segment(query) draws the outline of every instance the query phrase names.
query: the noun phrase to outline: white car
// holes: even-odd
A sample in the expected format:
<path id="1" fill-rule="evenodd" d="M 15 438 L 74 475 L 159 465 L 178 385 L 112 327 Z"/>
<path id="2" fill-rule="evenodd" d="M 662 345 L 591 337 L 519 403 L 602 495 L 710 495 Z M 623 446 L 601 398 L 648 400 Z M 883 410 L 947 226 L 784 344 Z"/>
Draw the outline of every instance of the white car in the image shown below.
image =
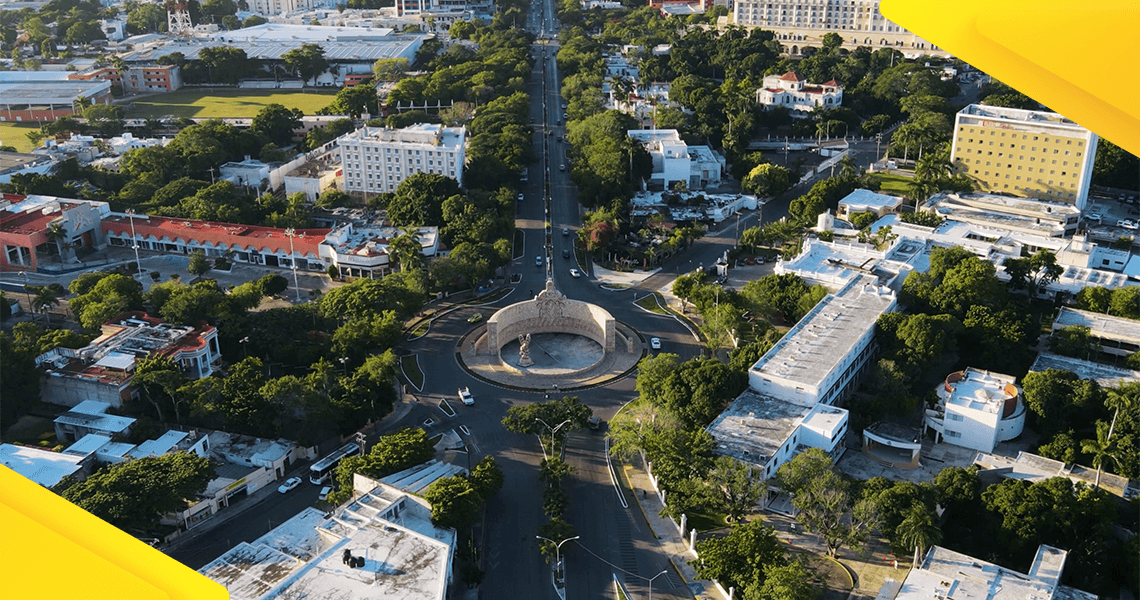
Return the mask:
<path id="1" fill-rule="evenodd" d="M 469 406 L 474 405 L 474 400 L 469 388 L 465 387 L 458 390 L 459 397 L 464 405 Z"/>
<path id="2" fill-rule="evenodd" d="M 288 492 L 294 489 L 300 485 L 303 481 L 298 477 L 294 477 L 287 479 L 284 483 L 279 486 L 278 491 L 283 494 Z"/>
<path id="3" fill-rule="evenodd" d="M 1086 215 L 1086 220 L 1098 221 L 1098 222 L 1102 219 L 1102 215 L 1098 213 L 1093 213 Z"/>
<path id="4" fill-rule="evenodd" d="M 569 272 L 570 272 L 570 275 L 574 278 L 579 278 L 581 277 L 581 273 L 578 269 L 574 268 L 571 268 Z"/>
<path id="5" fill-rule="evenodd" d="M 327 500 L 328 496 L 332 492 L 332 488 L 328 486 L 321 488 L 319 495 L 318 500 L 323 501 Z"/>
<path id="6" fill-rule="evenodd" d="M 560 167 L 560 171 L 565 171 L 566 169 L 566 168 L 565 164 L 561 164 Z"/>
<path id="7" fill-rule="evenodd" d="M 524 200 L 524 195 L 523 193 L 519 193 L 517 198 L 520 202 Z"/>
<path id="8" fill-rule="evenodd" d="M 651 338 L 650 343 L 651 348 L 655 350 L 661 350 L 661 342 L 660 338 L 653 337 L 655 338 Z"/>
<path id="9" fill-rule="evenodd" d="M 1123 227 L 1131 230 L 1135 230 L 1140 229 L 1140 225 L 1130 220 L 1123 221 Z"/>

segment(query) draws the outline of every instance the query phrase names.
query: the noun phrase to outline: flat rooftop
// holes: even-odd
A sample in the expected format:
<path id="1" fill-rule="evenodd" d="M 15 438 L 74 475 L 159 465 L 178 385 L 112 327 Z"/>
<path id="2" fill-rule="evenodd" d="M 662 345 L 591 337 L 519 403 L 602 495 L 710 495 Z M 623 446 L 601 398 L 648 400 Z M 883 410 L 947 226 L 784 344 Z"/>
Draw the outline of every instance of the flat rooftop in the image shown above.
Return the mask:
<path id="1" fill-rule="evenodd" d="M 1096 470 L 1091 468 L 1047 458 L 1021 450 L 1016 458 L 984 453 L 978 453 L 973 463 L 982 468 L 983 477 L 987 472 L 995 473 L 1004 478 L 1039 482 L 1055 477 L 1065 477 L 1076 483 L 1082 483 L 1089 487 L 1094 486 L 1096 479 Z M 1102 470 L 1100 478 L 1100 488 L 1125 499 L 1140 495 L 1140 483 Z"/>
<path id="2" fill-rule="evenodd" d="M 1051 562 L 1043 563 L 1040 568 L 1041 576 L 1030 576 L 963 554 L 935 546 L 927 554 L 920 568 L 910 571 L 894 600 L 929 600 L 933 598 L 965 599 L 972 598 L 991 600 L 1046 600 L 1054 598 L 1055 584 L 1050 567 L 1056 567 L 1056 560 L 1064 561 L 1064 551 L 1048 547 Z M 1068 587 L 1064 593 L 1075 594 L 1066 597 L 1093 600 L 1097 597 Z"/>
<path id="3" fill-rule="evenodd" d="M 952 382 L 957 374 L 952 374 L 940 388 L 939 396 L 944 397 L 949 404 L 993 414 L 1001 412 L 1006 399 L 1019 393 L 1014 385 L 1015 377 L 971 368 L 967 368 L 962 374 L 962 378 Z M 949 394 L 946 398 L 946 388 L 949 388 Z"/>
<path id="4" fill-rule="evenodd" d="M 85 457 L 72 454 L 55 452 L 48 450 L 37 448 L 7 444 L 0 444 L 0 463 L 28 479 L 49 489 L 57 485 L 64 477 L 72 475 L 81 470 L 81 465 Z"/>
<path id="5" fill-rule="evenodd" d="M 763 466 L 767 466 L 774 455 L 793 434 L 813 408 L 796 404 L 747 389 L 735 399 L 706 429 L 713 436 L 715 443 L 714 452 L 719 455 L 730 456 L 743 462 Z"/>
<path id="6" fill-rule="evenodd" d="M 751 371 L 764 378 L 779 379 L 817 388 L 876 322 L 879 316 L 895 305 L 894 292 L 876 285 L 877 277 L 863 276 L 850 282 L 836 294 L 829 295 L 822 300 L 758 361 L 751 367 Z"/>
<path id="7" fill-rule="evenodd" d="M 365 142 L 403 144 L 416 144 L 435 147 L 454 148 L 462 148 L 465 142 L 465 135 L 466 131 L 464 127 L 447 127 L 439 124 L 425 123 L 418 123 L 404 128 L 392 129 L 385 127 L 374 127 L 366 126 L 344 135 L 340 139 L 346 142 Z"/>
<path id="8" fill-rule="evenodd" d="M 865 189 L 856 189 L 838 202 L 840 206 L 846 205 L 857 211 L 861 208 L 881 209 L 888 208 L 892 209 L 898 206 L 903 202 L 903 198 L 875 192 Z"/>
<path id="9" fill-rule="evenodd" d="M 101 402 L 88 400 L 80 403 L 56 418 L 53 422 L 63 425 L 70 425 L 113 434 L 122 433 L 134 423 L 136 419 L 105 413 L 111 405 Z"/>
<path id="10" fill-rule="evenodd" d="M 52 158 L 36 154 L 29 154 L 14 152 L 0 152 L 0 173 L 5 173 L 11 171 L 15 171 L 44 162 L 50 162 Z"/>
<path id="11" fill-rule="evenodd" d="M 1116 340 L 1140 343 L 1140 321 L 1066 307 L 1062 307 L 1054 321 L 1053 330 L 1070 326 L 1081 326 L 1088 327 L 1094 336 Z"/>
<path id="12" fill-rule="evenodd" d="M 1039 353 L 1037 358 L 1029 372 L 1041 372 L 1051 369 L 1058 369 L 1072 372 L 1076 374 L 1082 379 L 1094 380 L 1103 387 L 1117 387 L 1122 383 L 1129 383 L 1140 382 L 1140 371 L 1136 371 L 1076 358 L 1068 357 L 1044 351 Z"/>
<path id="13" fill-rule="evenodd" d="M 980 192 L 966 193 L 962 194 L 951 192 L 938 192 L 930 197 L 923 206 L 932 207 L 947 202 L 956 202 L 983 207 L 990 207 L 997 210 L 1013 211 L 1025 214 L 1032 214 L 1055 219 L 1063 219 L 1069 216 L 1079 215 L 1082 211 L 1074 205 L 1048 200 L 1008 196 L 1004 195 Z"/>
<path id="14" fill-rule="evenodd" d="M 961 117 L 971 117 L 983 119 L 995 119 L 1062 127 L 1066 127 L 1070 129 L 1087 131 L 1087 129 L 1057 113 L 1045 111 L 1040 111 L 975 104 L 970 104 L 956 114 Z"/>
<path id="15" fill-rule="evenodd" d="M 44 80 L 39 81 L 17 81 L 9 83 L 0 82 L 0 105 L 22 105 L 43 106 L 64 104 L 69 106 L 80 96 L 91 97 L 110 90 L 110 81 L 92 80 L 88 81 L 80 80 Z"/>

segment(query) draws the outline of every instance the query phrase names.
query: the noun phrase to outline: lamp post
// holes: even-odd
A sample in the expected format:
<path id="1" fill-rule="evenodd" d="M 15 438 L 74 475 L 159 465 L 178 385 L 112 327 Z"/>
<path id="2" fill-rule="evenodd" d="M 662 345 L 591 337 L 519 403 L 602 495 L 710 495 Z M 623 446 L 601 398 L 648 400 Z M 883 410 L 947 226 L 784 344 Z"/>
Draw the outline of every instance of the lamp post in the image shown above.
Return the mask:
<path id="1" fill-rule="evenodd" d="M 285 231 L 285 236 L 289 238 L 290 248 L 290 258 L 294 280 L 296 301 L 299 303 L 301 301 L 297 276 L 296 265 L 296 259 L 294 255 L 294 250 L 293 239 L 296 235 L 296 230 L 293 228 L 287 228 Z"/>
<path id="2" fill-rule="evenodd" d="M 555 570 L 556 574 L 562 572 L 560 556 L 560 549 L 561 545 L 569 541 L 579 539 L 580 536 L 575 536 L 565 539 L 560 542 L 555 542 L 551 539 L 536 535 L 537 539 L 548 541 L 556 546 L 556 555 Z"/>
<path id="3" fill-rule="evenodd" d="M 132 237 L 132 245 L 136 258 L 136 273 L 141 275 L 141 262 L 139 256 L 139 245 L 136 236 L 134 221 L 135 210 L 129 207 L 125 212 L 130 222 Z"/>
<path id="4" fill-rule="evenodd" d="M 554 456 L 555 442 L 555 433 L 565 425 L 571 422 L 569 418 L 553 428 L 550 425 L 540 418 L 536 417 L 536 421 L 542 423 L 551 433 L 552 443 L 551 452 L 551 456 Z M 545 459 L 546 456 L 545 449 L 543 449 Z M 540 437 L 540 446 L 542 445 Z"/>
<path id="5" fill-rule="evenodd" d="M 248 359 L 248 350 L 246 345 L 249 341 L 249 337 L 246 336 L 238 341 L 241 345 L 243 349 L 243 357 Z"/>
<path id="6" fill-rule="evenodd" d="M 24 289 L 27 301 L 28 312 L 32 315 L 32 322 L 35 323 L 35 312 L 32 305 L 32 299 L 29 287 L 29 283 L 28 276 L 26 271 L 20 271 L 20 275 L 23 277 L 25 282 Z"/>
<path id="7" fill-rule="evenodd" d="M 648 580 L 649 590 L 648 599 L 652 600 L 652 589 L 653 581 L 658 577 L 667 573 L 667 570 L 662 570 L 662 571 Z"/>
<path id="8" fill-rule="evenodd" d="M 341 363 L 344 370 L 344 371 L 346 378 L 348 374 L 347 371 L 347 367 L 348 357 L 341 357 L 337 360 Z"/>

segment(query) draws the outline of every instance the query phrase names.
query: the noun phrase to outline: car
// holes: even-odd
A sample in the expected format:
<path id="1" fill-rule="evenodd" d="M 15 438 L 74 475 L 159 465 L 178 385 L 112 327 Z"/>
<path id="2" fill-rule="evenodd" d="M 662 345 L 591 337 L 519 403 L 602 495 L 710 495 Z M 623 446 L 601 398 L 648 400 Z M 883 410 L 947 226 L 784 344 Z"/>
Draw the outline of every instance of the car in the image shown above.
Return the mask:
<path id="1" fill-rule="evenodd" d="M 595 416 L 591 416 L 588 420 L 588 427 L 592 430 L 596 430 L 600 429 L 601 421 L 599 417 Z"/>
<path id="2" fill-rule="evenodd" d="M 278 489 L 279 493 L 283 494 L 288 492 L 294 489 L 300 485 L 302 481 L 300 477 L 291 477 L 281 484 Z"/>
<path id="3" fill-rule="evenodd" d="M 559 121 L 556 121 L 556 126 L 560 126 L 562 125 L 562 121 L 561 120 L 557 120 Z"/>
<path id="4" fill-rule="evenodd" d="M 328 486 L 321 488 L 318 498 L 318 500 L 323 501 L 327 500 L 328 496 L 332 492 L 332 488 Z"/>
<path id="5" fill-rule="evenodd" d="M 535 262 L 536 266 L 543 266 L 543 260 L 542 256 L 536 256 Z"/>
<path id="6" fill-rule="evenodd" d="M 1120 227 L 1131 228 L 1130 225 L 1132 225 L 1131 221 L 1129 220 L 1123 220 L 1123 219 L 1117 221 L 1116 226 Z"/>
<path id="7" fill-rule="evenodd" d="M 562 103 L 564 104 L 561 104 L 561 109 L 565 111 L 568 107 L 566 103 Z"/>
<path id="8" fill-rule="evenodd" d="M 569 229 L 564 227 L 562 230 L 562 234 L 563 236 L 567 236 L 570 234 L 570 230 Z"/>
<path id="9" fill-rule="evenodd" d="M 1140 225 L 1130 220 L 1126 220 L 1122 226 L 1127 229 L 1134 230 L 1140 229 Z"/>
<path id="10" fill-rule="evenodd" d="M 1086 219 L 1089 220 L 1095 221 L 1099 221 L 1102 219 L 1102 215 L 1098 213 L 1091 213 L 1087 215 L 1086 214 Z"/>
<path id="11" fill-rule="evenodd" d="M 565 164 L 561 164 L 560 167 L 560 171 L 565 171 L 566 169 L 566 168 Z"/>
<path id="12" fill-rule="evenodd" d="M 483 319 L 483 315 L 480 313 L 476 313 L 472 315 L 467 319 L 467 323 L 477 323 Z"/>
<path id="13" fill-rule="evenodd" d="M 561 135 L 557 136 L 557 141 L 561 143 L 562 141 L 563 143 L 563 139 Z"/>
<path id="14" fill-rule="evenodd" d="M 568 121 L 568 113 L 563 115 L 563 119 Z"/>
<path id="15" fill-rule="evenodd" d="M 459 389 L 458 392 L 459 397 L 463 404 L 467 406 L 470 406 L 474 405 L 474 400 L 469 388 L 465 387 Z"/>
<path id="16" fill-rule="evenodd" d="M 650 339 L 650 345 L 653 350 L 661 350 L 661 342 L 660 338 L 655 337 Z"/>
<path id="17" fill-rule="evenodd" d="M 548 136 L 552 136 L 554 135 L 554 131 L 552 130 L 548 130 L 547 134 Z"/>
<path id="18" fill-rule="evenodd" d="M 580 278 L 581 276 L 581 272 L 576 268 L 571 268 L 570 271 L 570 275 L 574 278 Z"/>
<path id="19" fill-rule="evenodd" d="M 564 259 L 568 259 L 571 257 L 571 253 L 569 249 L 563 249 L 562 252 L 562 256 Z"/>
<path id="20" fill-rule="evenodd" d="M 524 195 L 523 193 L 519 193 L 517 197 L 518 201 L 520 201 L 520 202 L 524 200 Z"/>

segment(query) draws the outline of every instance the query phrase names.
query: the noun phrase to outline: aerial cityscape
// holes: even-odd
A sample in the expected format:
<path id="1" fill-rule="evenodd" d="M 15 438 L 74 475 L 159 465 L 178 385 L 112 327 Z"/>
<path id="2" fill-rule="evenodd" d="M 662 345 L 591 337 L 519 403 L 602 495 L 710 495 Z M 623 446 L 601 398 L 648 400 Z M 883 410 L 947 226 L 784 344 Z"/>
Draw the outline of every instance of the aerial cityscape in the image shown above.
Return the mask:
<path id="1" fill-rule="evenodd" d="M 0 465 L 133 537 L 127 541 L 241 600 L 303 599 L 1081 600 L 1140 599 L 1140 160 L 1112 142 L 883 17 L 875 0 L 0 0 Z"/>

